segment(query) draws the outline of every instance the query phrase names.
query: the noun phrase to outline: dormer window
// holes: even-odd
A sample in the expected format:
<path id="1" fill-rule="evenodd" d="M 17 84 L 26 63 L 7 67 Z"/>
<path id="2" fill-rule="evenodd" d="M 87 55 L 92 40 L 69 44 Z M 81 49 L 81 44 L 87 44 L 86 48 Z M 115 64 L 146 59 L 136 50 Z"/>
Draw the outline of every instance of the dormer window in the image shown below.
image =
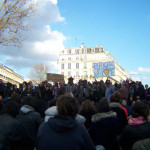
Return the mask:
<path id="1" fill-rule="evenodd" d="M 99 48 L 99 52 L 103 52 L 103 49 L 101 48 Z"/>
<path id="2" fill-rule="evenodd" d="M 95 53 L 95 49 L 93 47 L 91 50 L 92 53 Z"/>
<path id="3" fill-rule="evenodd" d="M 79 54 L 79 49 L 77 49 L 75 50 L 76 54 Z"/>
<path id="4" fill-rule="evenodd" d="M 69 48 L 68 53 L 71 54 L 71 49 L 70 50 Z"/>

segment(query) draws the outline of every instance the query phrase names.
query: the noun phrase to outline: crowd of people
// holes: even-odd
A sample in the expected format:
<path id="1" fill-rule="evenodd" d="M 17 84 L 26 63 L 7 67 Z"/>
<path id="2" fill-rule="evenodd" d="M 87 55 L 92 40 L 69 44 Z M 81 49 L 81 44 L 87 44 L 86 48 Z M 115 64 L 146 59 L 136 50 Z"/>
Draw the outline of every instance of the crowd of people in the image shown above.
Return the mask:
<path id="1" fill-rule="evenodd" d="M 150 98 L 150 89 L 147 85 L 143 86 L 141 82 L 136 81 L 136 82 L 127 80 L 120 83 L 111 84 L 113 83 L 108 79 L 104 82 L 103 80 L 91 83 L 86 80 L 79 80 L 78 84 L 73 84 L 73 78 L 68 78 L 68 84 L 56 83 L 52 86 L 49 82 L 45 81 L 38 85 L 34 86 L 32 82 L 23 82 L 17 89 L 17 86 L 10 83 L 4 83 L 0 78 L 0 150 L 50 150 L 48 149 L 57 150 L 103 150 L 146 150 L 150 149 L 150 124 L 149 120 Z"/>

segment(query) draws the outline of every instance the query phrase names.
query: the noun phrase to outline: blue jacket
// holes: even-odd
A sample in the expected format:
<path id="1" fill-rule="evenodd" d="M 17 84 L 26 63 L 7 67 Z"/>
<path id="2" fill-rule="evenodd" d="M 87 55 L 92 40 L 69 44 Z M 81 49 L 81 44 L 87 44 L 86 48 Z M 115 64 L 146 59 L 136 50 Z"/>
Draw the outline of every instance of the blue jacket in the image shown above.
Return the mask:
<path id="1" fill-rule="evenodd" d="M 49 120 L 41 125 L 38 132 L 37 141 L 37 150 L 50 150 L 48 149 L 57 150 L 95 150 L 95 147 L 92 141 L 85 128 L 81 125 L 75 120 L 69 117 L 61 116 L 55 116 L 54 118 L 50 118 Z"/>

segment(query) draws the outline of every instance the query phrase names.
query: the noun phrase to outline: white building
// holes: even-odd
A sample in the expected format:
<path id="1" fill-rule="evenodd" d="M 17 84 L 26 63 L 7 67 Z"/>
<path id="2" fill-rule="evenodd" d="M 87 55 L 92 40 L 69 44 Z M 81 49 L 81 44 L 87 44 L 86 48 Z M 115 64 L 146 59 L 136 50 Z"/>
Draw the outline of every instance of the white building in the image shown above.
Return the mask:
<path id="1" fill-rule="evenodd" d="M 0 64 L 0 80 L 1 78 L 4 82 L 8 83 L 6 82 L 9 82 L 18 86 L 19 86 L 19 84 L 24 82 L 24 80 L 22 76 L 21 76 L 17 73 L 8 67 L 2 64 Z"/>
<path id="2" fill-rule="evenodd" d="M 65 78 L 65 81 L 67 84 L 69 76 L 74 78 L 74 82 L 76 83 L 80 80 L 78 79 L 85 79 L 91 82 L 95 81 L 95 78 L 97 81 L 102 80 L 106 81 L 107 77 L 104 77 L 94 78 L 94 63 L 103 62 L 108 62 L 113 61 L 115 65 L 115 76 L 108 77 L 114 82 L 122 82 L 122 81 L 130 78 L 130 77 L 126 71 L 122 68 L 112 55 L 110 55 L 108 51 L 104 50 L 102 46 L 90 47 L 85 47 L 83 43 L 80 48 L 76 48 L 68 47 L 62 50 L 59 55 L 58 66 L 58 72 L 59 74 L 63 74 Z"/>

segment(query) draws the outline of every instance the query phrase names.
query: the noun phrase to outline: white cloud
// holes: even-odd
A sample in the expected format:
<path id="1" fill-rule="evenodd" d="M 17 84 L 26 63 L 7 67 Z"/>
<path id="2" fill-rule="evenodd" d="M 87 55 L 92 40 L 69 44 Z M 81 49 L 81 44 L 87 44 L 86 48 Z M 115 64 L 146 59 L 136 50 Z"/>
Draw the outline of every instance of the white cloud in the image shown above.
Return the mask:
<path id="1" fill-rule="evenodd" d="M 150 68 L 146 68 L 140 67 L 139 66 L 138 71 L 143 72 L 150 72 Z"/>
<path id="2" fill-rule="evenodd" d="M 139 73 L 134 71 L 130 71 L 130 73 L 128 74 L 133 75 L 139 75 Z"/>
<path id="3" fill-rule="evenodd" d="M 61 17 L 58 6 L 57 5 L 57 0 L 36 0 L 38 8 L 37 11 L 38 14 L 30 19 L 30 26 L 32 26 L 31 30 L 23 33 L 25 37 L 25 42 L 24 40 L 23 45 L 24 46 L 19 49 L 15 47 L 5 47 L 1 48 L 0 55 L 6 56 L 6 60 L 5 65 L 9 65 L 14 67 L 12 68 L 23 69 L 28 69 L 32 67 L 35 63 L 41 63 L 41 62 L 46 65 L 49 65 L 50 71 L 55 72 L 56 72 L 57 68 L 57 62 L 59 51 L 63 49 L 64 47 L 63 43 L 66 38 L 63 34 L 58 31 L 54 30 L 51 30 L 50 24 L 54 22 L 61 22 L 65 20 L 65 18 Z"/>

